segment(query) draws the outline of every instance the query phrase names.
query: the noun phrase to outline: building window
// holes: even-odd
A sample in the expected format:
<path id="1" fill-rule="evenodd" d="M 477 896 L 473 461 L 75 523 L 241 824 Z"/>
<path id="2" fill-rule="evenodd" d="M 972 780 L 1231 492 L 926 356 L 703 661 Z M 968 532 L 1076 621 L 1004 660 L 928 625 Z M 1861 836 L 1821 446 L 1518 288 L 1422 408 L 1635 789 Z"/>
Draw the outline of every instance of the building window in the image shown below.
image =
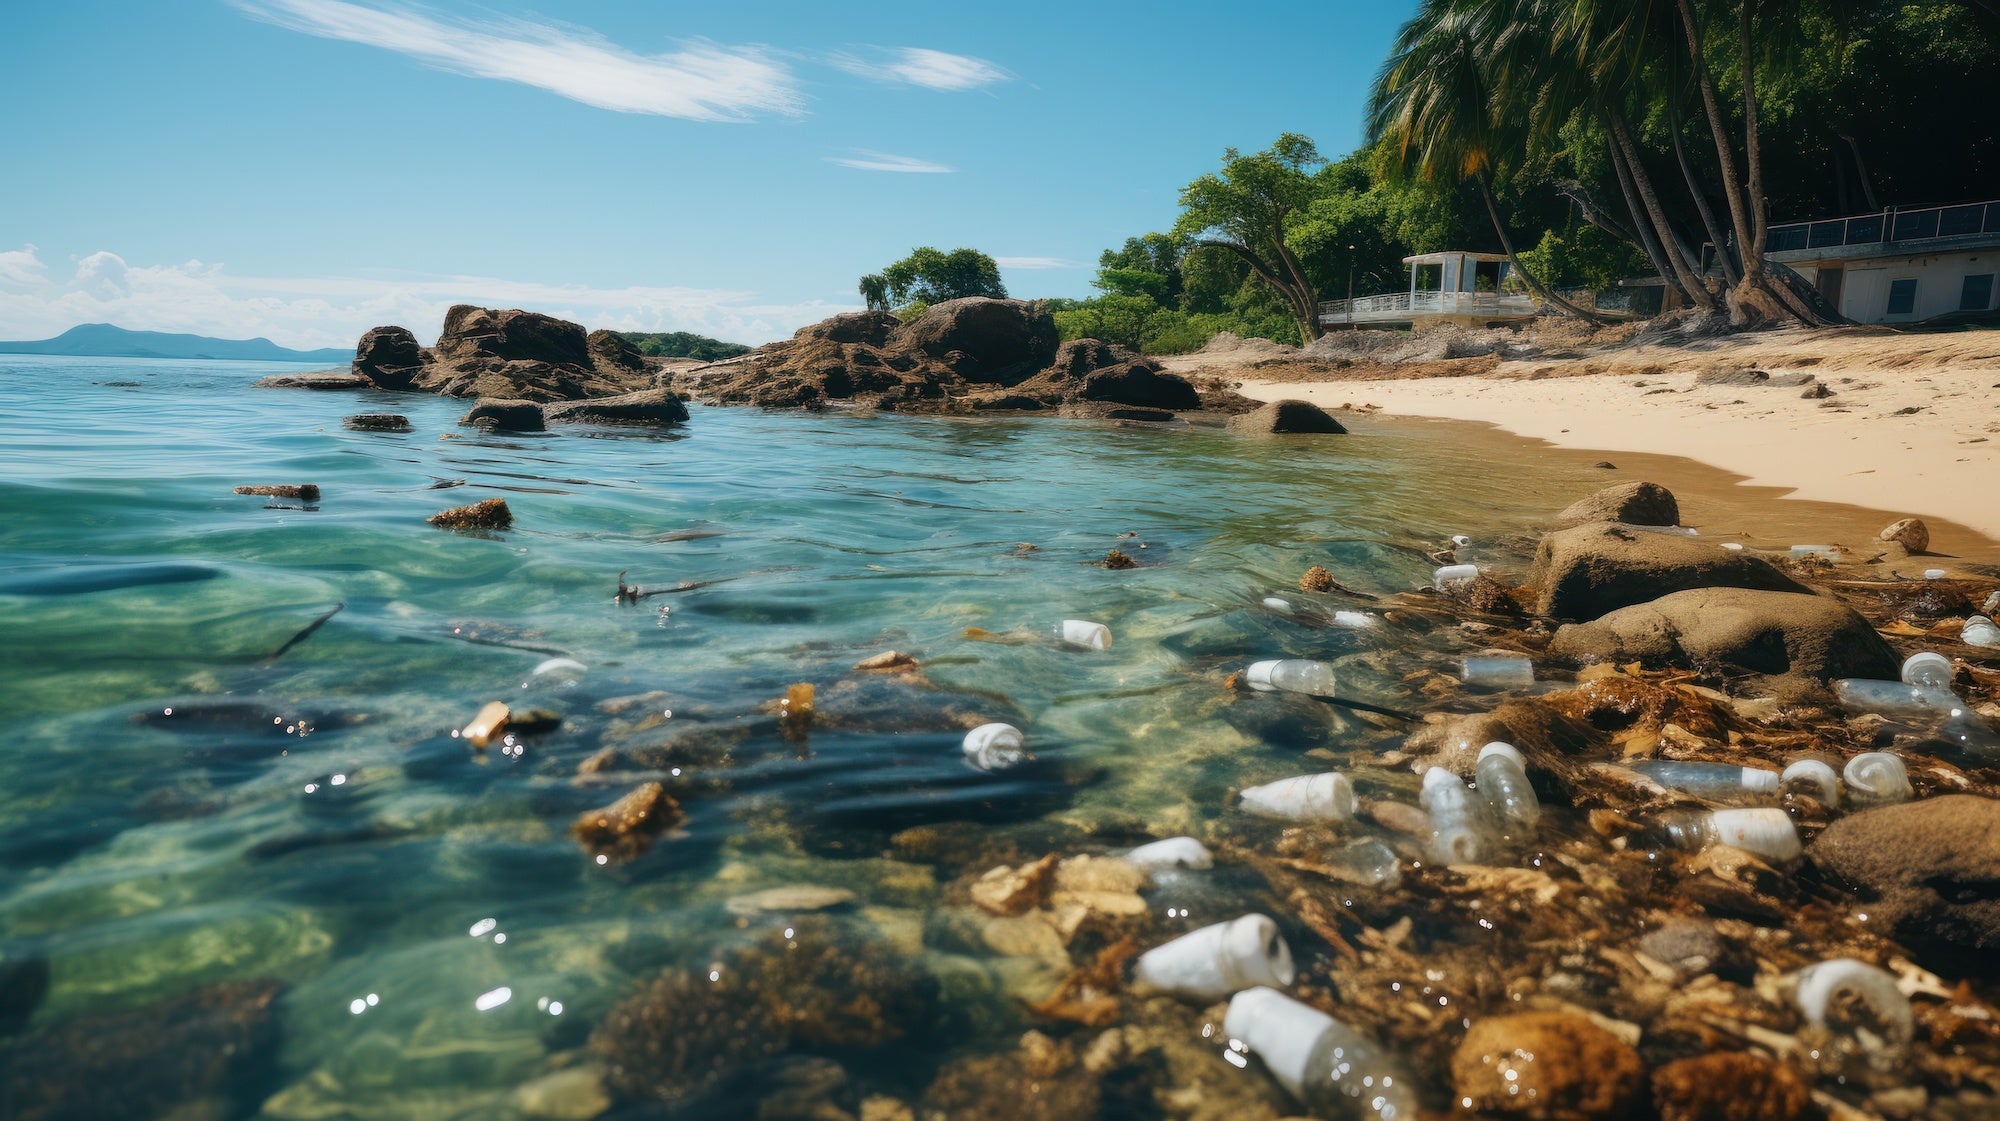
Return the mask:
<path id="1" fill-rule="evenodd" d="M 1885 314 L 1889 316 L 1908 315 L 1913 313 L 1916 298 L 1917 280 L 1912 278 L 1892 280 Z"/>
<path id="2" fill-rule="evenodd" d="M 1964 276 L 1960 307 L 1960 311 L 1986 311 L 1990 305 L 1995 278 L 1995 274 L 1982 274 Z"/>

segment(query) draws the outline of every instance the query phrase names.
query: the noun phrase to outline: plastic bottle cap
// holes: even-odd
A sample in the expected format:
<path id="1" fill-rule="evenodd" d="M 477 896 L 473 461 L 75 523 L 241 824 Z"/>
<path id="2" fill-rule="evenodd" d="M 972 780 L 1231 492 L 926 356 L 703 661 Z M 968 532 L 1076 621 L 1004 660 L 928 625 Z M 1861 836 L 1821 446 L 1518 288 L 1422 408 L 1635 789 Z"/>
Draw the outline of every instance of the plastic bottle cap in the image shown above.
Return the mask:
<path id="1" fill-rule="evenodd" d="M 1525 762 L 1521 754 L 1513 745 L 1499 741 L 1493 741 L 1482 747 L 1477 758 L 1479 762 L 1490 756 L 1503 756 L 1512 760 L 1517 767 L 1525 771 Z"/>
<path id="2" fill-rule="evenodd" d="M 1925 651 L 1913 655 L 1902 664 L 1901 677 L 1907 684 L 1919 669 L 1926 666 L 1934 666 L 1948 676 L 1953 672 L 1950 660 L 1944 656 L 1935 652 Z"/>
<path id="3" fill-rule="evenodd" d="M 1450 539 L 1451 544 L 1455 547 L 1464 547 L 1470 545 L 1471 541 L 1470 537 L 1466 535 L 1453 535 Z"/>

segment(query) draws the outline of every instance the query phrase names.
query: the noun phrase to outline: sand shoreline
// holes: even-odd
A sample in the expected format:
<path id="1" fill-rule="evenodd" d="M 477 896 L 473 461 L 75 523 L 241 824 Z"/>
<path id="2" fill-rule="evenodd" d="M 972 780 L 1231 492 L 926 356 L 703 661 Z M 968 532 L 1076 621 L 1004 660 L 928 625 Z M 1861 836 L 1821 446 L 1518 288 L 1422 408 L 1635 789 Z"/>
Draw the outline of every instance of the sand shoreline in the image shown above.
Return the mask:
<path id="1" fill-rule="evenodd" d="M 1481 422 L 1569 450 L 1685 457 L 1741 477 L 1741 482 L 1797 498 L 1926 518 L 1944 550 L 1955 547 L 1948 523 L 1978 536 L 1955 545 L 1990 556 L 2000 535 L 2000 332 L 1885 340 L 1877 335 L 1777 332 L 1718 341 L 1701 347 L 1638 347 L 1601 353 L 1503 362 L 1467 376 L 1372 380 L 1329 378 L 1323 366 L 1266 361 L 1232 368 L 1182 359 L 1175 367 L 1241 379 L 1240 393 L 1256 399 L 1303 398 L 1330 409 L 1375 407 L 1389 414 Z M 1703 382 L 1699 372 L 1731 367 L 1767 370 L 1774 384 Z M 1831 397 L 1803 396 L 1810 386 L 1776 384 L 1810 373 Z"/>

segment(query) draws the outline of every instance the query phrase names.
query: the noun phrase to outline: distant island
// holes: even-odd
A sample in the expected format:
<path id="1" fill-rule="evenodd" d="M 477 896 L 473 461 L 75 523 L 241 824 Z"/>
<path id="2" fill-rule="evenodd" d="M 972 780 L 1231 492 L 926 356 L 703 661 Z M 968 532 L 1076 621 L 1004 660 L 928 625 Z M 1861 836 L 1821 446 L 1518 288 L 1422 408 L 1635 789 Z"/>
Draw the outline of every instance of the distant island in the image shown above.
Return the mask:
<path id="1" fill-rule="evenodd" d="M 665 333 L 619 332 L 621 336 L 643 355 L 660 358 L 690 358 L 706 361 L 718 361 L 748 353 L 752 348 L 745 345 L 721 341 L 711 337 L 685 332 L 676 331 Z"/>
<path id="2" fill-rule="evenodd" d="M 352 349 L 328 348 L 301 351 L 280 346 L 267 339 L 229 340 L 194 335 L 130 330 L 102 323 L 79 325 L 55 337 L 37 341 L 0 342 L 0 354 L 30 354 L 109 357 L 305 362 L 343 364 L 354 358 Z"/>

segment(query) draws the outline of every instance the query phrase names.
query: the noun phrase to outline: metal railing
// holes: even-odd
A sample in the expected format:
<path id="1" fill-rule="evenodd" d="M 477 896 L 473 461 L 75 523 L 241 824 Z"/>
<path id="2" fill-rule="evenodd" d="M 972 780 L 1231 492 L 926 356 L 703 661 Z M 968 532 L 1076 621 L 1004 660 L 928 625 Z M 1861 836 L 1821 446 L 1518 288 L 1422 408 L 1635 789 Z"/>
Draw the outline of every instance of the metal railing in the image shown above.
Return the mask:
<path id="1" fill-rule="evenodd" d="M 1484 316 L 1529 316 L 1537 313 L 1537 306 L 1531 297 L 1509 293 L 1471 292 L 1402 292 L 1357 298 L 1351 301 L 1339 300 L 1323 302 L 1319 309 L 1321 323 L 1344 322 L 1350 315 L 1357 320 L 1373 320 L 1426 314 Z"/>
<path id="2" fill-rule="evenodd" d="M 1777 225 L 1768 230 L 1766 252 L 1788 252 L 1832 247 L 1922 240 L 1994 233 L 2000 233 L 2000 200 L 1906 211 L 1890 208 L 1879 213 L 1842 218 Z"/>

